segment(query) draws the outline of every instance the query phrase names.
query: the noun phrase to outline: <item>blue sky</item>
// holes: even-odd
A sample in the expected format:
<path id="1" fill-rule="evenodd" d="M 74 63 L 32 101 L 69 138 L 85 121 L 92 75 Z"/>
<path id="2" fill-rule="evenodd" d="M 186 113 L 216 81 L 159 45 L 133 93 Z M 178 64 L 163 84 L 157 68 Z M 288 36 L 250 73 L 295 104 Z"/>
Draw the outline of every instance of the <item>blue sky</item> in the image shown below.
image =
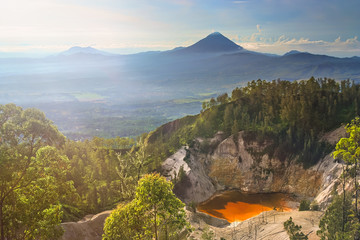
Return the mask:
<path id="1" fill-rule="evenodd" d="M 211 0 L 73 0 L 9 0 L 0 4 L 0 52 L 24 52 L 30 54 L 47 54 L 62 51 L 74 46 L 90 46 L 111 52 L 122 53 L 131 53 L 152 50 L 165 50 L 180 46 L 188 46 L 214 31 L 218 31 L 240 45 L 250 50 L 281 54 L 293 49 L 337 56 L 360 56 L 360 17 L 359 13 L 360 5 L 359 0 Z"/>

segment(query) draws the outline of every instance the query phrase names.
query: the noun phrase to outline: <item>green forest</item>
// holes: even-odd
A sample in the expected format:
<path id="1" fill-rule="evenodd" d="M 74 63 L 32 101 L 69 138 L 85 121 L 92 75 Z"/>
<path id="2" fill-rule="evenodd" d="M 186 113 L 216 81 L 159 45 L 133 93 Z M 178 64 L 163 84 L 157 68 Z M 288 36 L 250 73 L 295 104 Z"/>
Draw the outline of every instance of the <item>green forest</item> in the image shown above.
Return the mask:
<path id="1" fill-rule="evenodd" d="M 58 226 L 61 222 L 77 220 L 90 213 L 97 213 L 103 210 L 116 208 L 119 204 L 131 204 L 142 199 L 138 182 L 147 185 L 140 180 L 145 174 L 159 172 L 162 161 L 184 145 L 192 145 L 195 138 L 199 137 L 210 138 L 218 131 L 222 131 L 228 136 L 244 130 L 248 139 L 261 141 L 270 140 L 273 144 L 268 153 L 284 160 L 295 157 L 306 167 L 312 166 L 325 154 L 330 152 L 334 147 L 319 141 L 321 134 L 350 122 L 359 113 L 360 86 L 349 80 L 339 82 L 332 79 L 312 79 L 292 82 L 278 80 L 270 82 L 262 80 L 249 82 L 246 87 L 233 89 L 231 96 L 224 94 L 203 103 L 203 109 L 198 115 L 188 116 L 162 126 L 152 132 L 141 135 L 136 140 L 129 138 L 118 138 L 107 139 L 95 137 L 91 140 L 75 141 L 67 139 L 41 111 L 32 108 L 24 109 L 14 104 L 0 105 L 0 226 L 1 240 L 10 239 L 57 239 L 64 231 Z M 204 151 L 208 151 L 212 146 L 204 146 Z M 182 207 L 175 199 L 172 204 Z M 173 186 L 165 186 L 168 190 Z M 187 225 L 181 221 L 181 226 Z M 128 207 L 128 211 L 135 210 Z"/>
<path id="2" fill-rule="evenodd" d="M 332 79 L 320 79 L 310 78 L 309 80 L 295 81 L 294 82 L 277 80 L 270 82 L 262 80 L 250 81 L 246 87 L 234 89 L 230 97 L 226 93 L 203 103 L 203 110 L 199 115 L 186 117 L 164 125 L 153 132 L 149 135 L 149 144 L 155 158 L 154 160 L 159 165 L 164 157 L 172 154 L 182 145 L 191 145 L 196 137 L 212 137 L 218 131 L 223 131 L 228 137 L 241 131 L 245 131 L 248 140 L 262 141 L 269 140 L 274 144 L 268 149 L 270 157 L 274 154 L 280 159 L 284 160 L 291 157 L 295 157 L 307 167 L 314 164 L 326 153 L 330 152 L 334 146 L 329 146 L 325 143 L 318 141 L 321 134 L 338 127 L 351 121 L 359 113 L 360 86 L 349 80 L 339 82 Z M 276 153 L 271 151 L 276 149 Z"/>

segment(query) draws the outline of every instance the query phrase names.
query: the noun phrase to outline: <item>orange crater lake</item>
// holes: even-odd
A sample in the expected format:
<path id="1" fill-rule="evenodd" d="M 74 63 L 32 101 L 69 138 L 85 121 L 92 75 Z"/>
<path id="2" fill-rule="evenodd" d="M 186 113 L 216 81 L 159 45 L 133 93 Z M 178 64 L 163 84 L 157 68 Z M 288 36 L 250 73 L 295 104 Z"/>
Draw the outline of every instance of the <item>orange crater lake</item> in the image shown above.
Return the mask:
<path id="1" fill-rule="evenodd" d="M 215 217 L 224 219 L 231 223 L 237 221 L 243 221 L 252 217 L 256 216 L 265 211 L 269 211 L 274 209 L 278 211 L 289 211 L 293 210 L 290 208 L 288 203 L 293 200 L 288 194 L 280 193 L 252 194 L 243 193 L 238 191 L 227 191 L 220 194 L 215 195 L 208 200 L 199 204 L 197 208 L 199 212 L 200 211 Z"/>

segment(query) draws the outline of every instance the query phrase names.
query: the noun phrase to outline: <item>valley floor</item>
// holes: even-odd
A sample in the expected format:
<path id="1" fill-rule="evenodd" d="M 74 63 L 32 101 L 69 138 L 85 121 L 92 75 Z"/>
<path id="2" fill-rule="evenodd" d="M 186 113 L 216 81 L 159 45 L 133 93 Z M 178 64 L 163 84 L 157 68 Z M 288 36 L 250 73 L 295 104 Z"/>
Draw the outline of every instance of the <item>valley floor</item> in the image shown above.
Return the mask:
<path id="1" fill-rule="evenodd" d="M 285 212 L 269 211 L 239 223 L 233 223 L 229 226 L 224 228 L 220 228 L 209 226 L 200 218 L 193 218 L 191 224 L 194 229 L 195 229 L 191 235 L 192 239 L 200 239 L 204 231 L 213 231 L 215 239 L 223 238 L 227 240 L 250 240 L 254 239 L 261 240 L 287 240 L 289 237 L 284 229 L 283 223 L 291 217 L 292 217 L 294 223 L 302 226 L 302 232 L 308 236 L 309 240 L 316 240 L 321 239 L 316 235 L 316 231 L 319 230 L 319 222 L 324 212 L 316 211 L 299 211 Z"/>

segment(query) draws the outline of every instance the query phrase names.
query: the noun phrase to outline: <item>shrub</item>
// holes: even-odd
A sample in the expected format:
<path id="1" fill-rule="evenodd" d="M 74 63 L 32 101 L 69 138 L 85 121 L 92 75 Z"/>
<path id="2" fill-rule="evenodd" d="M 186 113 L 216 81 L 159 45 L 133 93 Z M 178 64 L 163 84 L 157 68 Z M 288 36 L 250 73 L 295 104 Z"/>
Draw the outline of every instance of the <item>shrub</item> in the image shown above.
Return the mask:
<path id="1" fill-rule="evenodd" d="M 300 202 L 299 211 L 306 211 L 310 210 L 310 201 L 305 199 Z"/>
<path id="2" fill-rule="evenodd" d="M 313 211 L 319 211 L 320 209 L 319 204 L 315 201 L 313 201 L 310 206 L 310 209 Z"/>

